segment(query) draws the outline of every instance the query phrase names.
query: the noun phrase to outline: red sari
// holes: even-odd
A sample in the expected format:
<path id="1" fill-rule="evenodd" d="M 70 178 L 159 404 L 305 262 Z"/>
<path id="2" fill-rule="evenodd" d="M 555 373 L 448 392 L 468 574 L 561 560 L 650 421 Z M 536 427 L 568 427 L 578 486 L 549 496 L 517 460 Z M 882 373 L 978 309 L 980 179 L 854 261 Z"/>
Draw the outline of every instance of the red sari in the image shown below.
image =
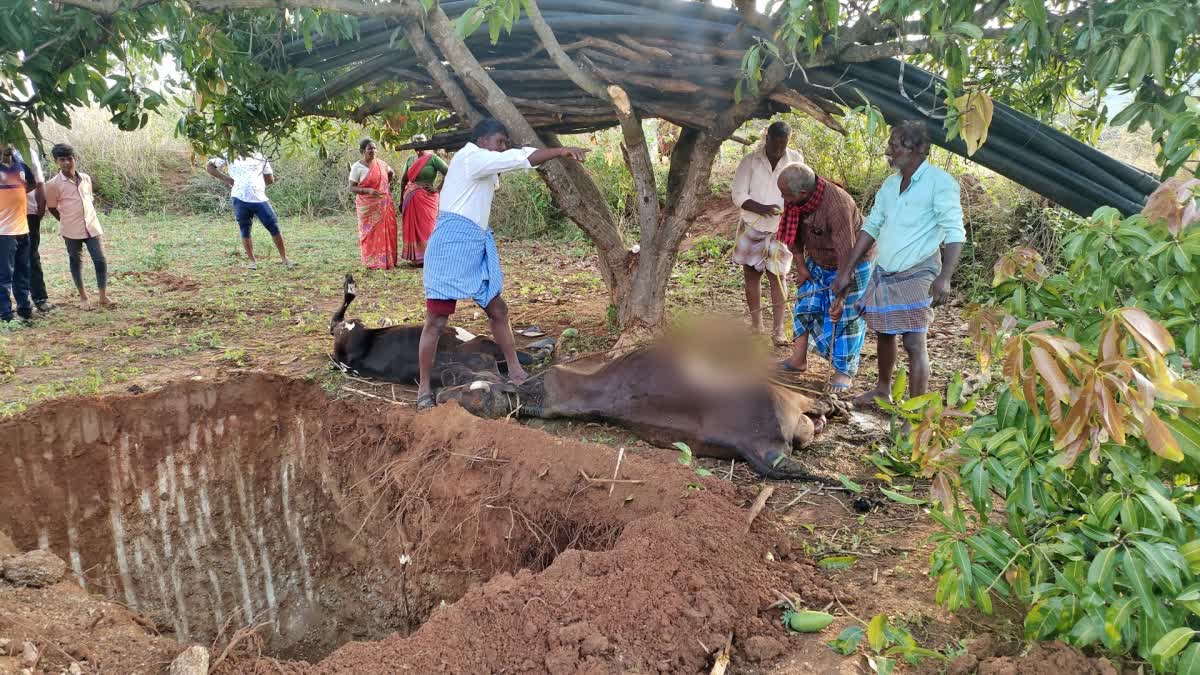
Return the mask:
<path id="1" fill-rule="evenodd" d="M 397 222 L 395 208 L 387 178 L 392 169 L 382 160 L 376 159 L 371 163 L 366 176 L 359 182 L 359 187 L 373 189 L 384 194 L 380 197 L 363 194 L 356 194 L 356 210 L 359 222 L 359 240 L 362 263 L 369 269 L 392 269 L 397 264 Z"/>
<path id="2" fill-rule="evenodd" d="M 427 244 L 436 224 L 439 204 L 439 195 L 428 186 L 415 181 L 432 157 L 432 153 L 428 153 L 417 158 L 406 173 L 406 182 L 401 209 L 403 225 L 402 229 L 403 247 L 401 256 L 404 260 L 417 264 L 422 264 Z"/>

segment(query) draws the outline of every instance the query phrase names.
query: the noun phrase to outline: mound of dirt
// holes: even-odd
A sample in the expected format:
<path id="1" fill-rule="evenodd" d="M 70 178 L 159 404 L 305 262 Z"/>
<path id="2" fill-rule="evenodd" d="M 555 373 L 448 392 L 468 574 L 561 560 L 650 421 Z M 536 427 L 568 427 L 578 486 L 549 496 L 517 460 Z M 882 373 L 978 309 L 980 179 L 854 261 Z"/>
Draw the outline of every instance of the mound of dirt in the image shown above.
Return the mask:
<path id="1" fill-rule="evenodd" d="M 470 672 L 697 672 L 709 666 L 709 653 L 733 632 L 735 648 L 744 649 L 756 637 L 786 638 L 766 608 L 774 601 L 773 588 L 785 588 L 805 564 L 767 561 L 769 527 L 762 525 L 746 534 L 745 512 L 733 506 L 734 490 L 730 484 L 715 480 L 698 481 L 688 470 L 663 462 L 631 458 L 622 463 L 621 479 L 643 482 L 617 484 L 610 496 L 606 484 L 591 484 L 580 475 L 611 475 L 612 449 L 556 439 L 518 425 L 478 420 L 453 404 L 414 419 L 411 453 L 430 447 L 479 448 L 497 466 L 451 470 L 454 498 L 469 502 L 534 479 L 538 487 L 521 500 L 523 510 L 557 512 L 566 500 L 570 513 L 621 526 L 620 533 L 608 550 L 581 551 L 579 546 L 566 546 L 540 574 L 526 566 L 513 574 L 503 573 L 472 589 L 455 604 L 436 611 L 413 636 L 346 645 L 311 669 L 313 673 Z M 527 522 L 522 514 L 501 513 L 491 519 L 494 535 L 531 528 L 545 532 L 555 524 Z M 828 597 L 830 588 L 811 588 L 813 596 Z M 448 538 L 433 546 L 462 546 Z M 752 656 L 767 657 L 760 649 Z"/>
<path id="2" fill-rule="evenodd" d="M 695 242 L 702 237 L 717 236 L 732 240 L 736 233 L 740 215 L 739 209 L 733 205 L 729 192 L 705 196 L 697 210 L 697 215 L 693 223 L 689 228 L 680 247 L 680 253 L 690 250 Z"/>
<path id="3" fill-rule="evenodd" d="M 0 580 L 0 673 L 116 672 L 133 674 L 146 673 L 161 673 L 183 647 L 175 641 L 157 636 L 147 622 L 121 605 L 92 597 L 69 580 L 37 589 Z"/>
<path id="4" fill-rule="evenodd" d="M 161 271 L 149 271 L 145 272 L 123 272 L 113 275 L 118 278 L 131 278 L 139 280 L 148 285 L 160 286 L 170 292 L 191 292 L 199 290 L 199 283 L 192 279 Z"/>

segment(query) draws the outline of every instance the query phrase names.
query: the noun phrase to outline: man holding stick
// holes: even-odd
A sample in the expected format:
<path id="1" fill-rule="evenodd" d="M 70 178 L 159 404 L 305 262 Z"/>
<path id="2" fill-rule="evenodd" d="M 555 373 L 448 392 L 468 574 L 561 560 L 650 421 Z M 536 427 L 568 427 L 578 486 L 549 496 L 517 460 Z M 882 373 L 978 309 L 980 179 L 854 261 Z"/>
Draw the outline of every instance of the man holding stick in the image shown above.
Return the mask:
<path id="1" fill-rule="evenodd" d="M 781 171 L 791 164 L 804 162 L 803 154 L 788 147 L 791 128 L 781 121 L 769 125 L 763 145 L 745 156 L 738 166 L 731 187 L 732 201 L 740 210 L 740 223 L 732 260 L 743 267 L 746 300 L 755 333 L 763 332 L 761 300 L 761 281 L 765 271 L 772 299 L 773 317 L 772 337 L 777 347 L 787 344 L 784 319 L 787 312 L 785 280 L 793 259 L 787 245 L 777 240 L 776 232 L 783 201 L 777 182 Z"/>
<path id="2" fill-rule="evenodd" d="M 876 267 L 859 304 L 869 328 L 876 333 L 878 342 L 878 380 L 875 388 L 853 399 L 856 406 L 872 405 L 877 397 L 889 401 L 899 335 L 909 358 L 909 397 L 916 397 L 927 391 L 930 370 L 926 348 L 926 334 L 935 314 L 933 308 L 944 303 L 950 296 L 950 281 L 958 263 L 965 237 L 958 182 L 947 172 L 927 162 L 930 145 L 928 130 L 920 122 L 908 121 L 893 127 L 885 153 L 890 166 L 899 171 L 885 180 L 877 193 L 874 205 L 844 267 L 839 270 L 831 290 L 843 301 L 853 286 L 852 267 L 877 243 Z"/>
<path id="3" fill-rule="evenodd" d="M 425 252 L 424 281 L 427 311 L 419 345 L 419 365 L 418 410 L 432 408 L 435 402 L 431 387 L 431 375 L 439 339 L 460 299 L 473 299 L 487 313 L 493 338 L 504 353 L 509 379 L 516 384 L 528 378 L 517 358 L 506 304 L 501 296 L 503 275 L 493 233 L 489 226 L 491 204 L 501 173 L 535 167 L 559 157 L 582 162 L 588 150 L 578 148 L 509 148 L 508 132 L 501 122 L 490 117 L 477 123 L 471 133 L 471 139 L 451 160 L 442 185 L 438 220 Z"/>
<path id="4" fill-rule="evenodd" d="M 839 186 L 817 175 L 807 165 L 797 164 L 784 168 L 777 182 L 785 203 L 777 239 L 787 245 L 800 262 L 796 267 L 797 294 L 794 309 L 794 349 L 792 357 L 780 363 L 780 371 L 801 373 L 807 369 L 807 352 L 811 347 L 829 361 L 835 372 L 827 385 L 831 394 L 847 391 L 857 370 L 866 332 L 866 324 L 856 304 L 866 287 L 871 272 L 873 252 L 869 250 L 853 268 L 850 287 L 845 297 L 834 296 L 831 286 L 839 271 L 845 267 L 860 234 L 862 216 L 853 198 Z"/>

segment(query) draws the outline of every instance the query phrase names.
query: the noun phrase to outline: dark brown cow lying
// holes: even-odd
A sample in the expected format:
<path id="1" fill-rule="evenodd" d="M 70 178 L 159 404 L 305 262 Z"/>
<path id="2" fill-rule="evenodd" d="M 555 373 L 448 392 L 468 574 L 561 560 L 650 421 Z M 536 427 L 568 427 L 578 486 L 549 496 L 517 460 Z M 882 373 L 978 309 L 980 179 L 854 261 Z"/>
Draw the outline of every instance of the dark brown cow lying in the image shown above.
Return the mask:
<path id="1" fill-rule="evenodd" d="M 345 320 L 346 311 L 357 295 L 352 275 L 345 276 L 343 305 L 334 313 L 330 323 L 330 332 L 334 338 L 334 360 L 343 371 L 386 381 L 407 384 L 416 383 L 419 374 L 418 361 L 418 348 L 422 325 L 406 325 L 377 328 L 368 328 L 359 320 Z M 458 329 L 448 328 L 440 338 L 433 372 L 431 378 L 435 386 L 441 384 L 441 372 L 450 364 L 462 365 L 474 371 L 499 373 L 506 369 L 505 360 L 500 348 L 491 340 L 462 334 Z M 518 357 L 524 366 L 533 363 L 533 357 L 525 352 L 519 352 Z"/>
<path id="2" fill-rule="evenodd" d="M 835 411 L 831 402 L 816 400 L 752 375 L 708 368 L 703 359 L 682 355 L 678 350 L 662 345 L 640 349 L 615 359 L 601 354 L 552 367 L 519 386 L 501 382 L 499 378 L 458 366 L 447 368 L 442 379 L 447 386 L 439 392 L 438 402 L 455 400 L 477 416 L 494 418 L 513 414 L 545 418 L 561 417 L 611 422 L 628 428 L 646 441 L 666 447 L 677 441 L 687 442 L 696 454 L 725 459 L 741 459 L 766 478 L 831 481 L 808 472 L 791 457 L 791 450 L 808 446 L 825 424 L 825 415 Z"/>

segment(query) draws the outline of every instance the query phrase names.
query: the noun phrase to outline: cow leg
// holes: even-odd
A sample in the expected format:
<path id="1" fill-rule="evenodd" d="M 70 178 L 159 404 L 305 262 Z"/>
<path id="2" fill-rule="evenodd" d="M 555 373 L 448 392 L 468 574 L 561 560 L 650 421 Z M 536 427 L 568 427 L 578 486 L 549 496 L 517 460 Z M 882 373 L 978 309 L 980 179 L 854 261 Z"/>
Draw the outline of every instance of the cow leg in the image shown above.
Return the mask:
<path id="1" fill-rule="evenodd" d="M 493 338 L 502 351 L 507 367 L 507 373 L 510 380 L 515 383 L 519 384 L 525 381 L 528 376 L 522 367 L 515 350 L 513 334 L 509 322 L 508 307 L 502 297 L 497 296 L 484 308 L 488 317 Z"/>
<path id="2" fill-rule="evenodd" d="M 418 386 L 418 398 L 424 395 L 431 394 L 431 375 L 434 365 L 439 340 L 448 323 L 449 316 L 436 314 L 427 310 L 425 323 L 421 335 L 418 348 L 419 377 Z"/>
<path id="3" fill-rule="evenodd" d="M 753 451 L 740 453 L 742 457 L 751 467 L 754 471 L 766 479 L 777 480 L 801 480 L 815 482 L 827 485 L 839 485 L 837 481 L 810 472 L 792 458 L 786 448 L 780 448 L 763 451 Z"/>

